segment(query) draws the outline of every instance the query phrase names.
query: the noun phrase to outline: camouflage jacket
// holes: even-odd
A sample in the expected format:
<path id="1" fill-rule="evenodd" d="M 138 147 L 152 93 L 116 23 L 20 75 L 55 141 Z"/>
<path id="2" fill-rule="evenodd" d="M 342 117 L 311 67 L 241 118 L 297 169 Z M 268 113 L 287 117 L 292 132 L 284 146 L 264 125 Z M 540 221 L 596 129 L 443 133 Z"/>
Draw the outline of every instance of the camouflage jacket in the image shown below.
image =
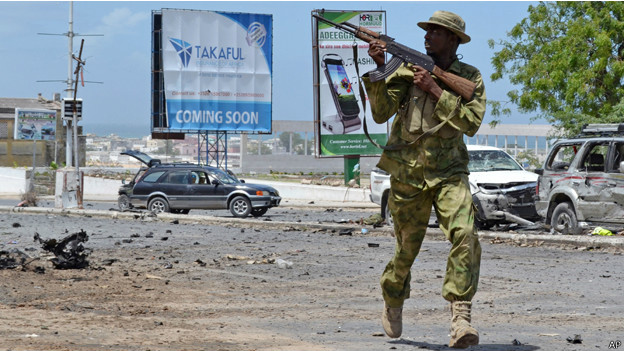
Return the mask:
<path id="1" fill-rule="evenodd" d="M 464 100 L 433 75 L 434 80 L 444 91 L 437 104 L 428 95 L 413 84 L 413 72 L 407 68 L 401 67 L 384 81 L 372 82 L 366 73 L 363 78 L 374 120 L 378 123 L 385 123 L 396 113 L 387 145 L 407 144 L 416 139 L 425 132 L 446 120 L 445 125 L 431 135 L 425 136 L 409 147 L 397 150 L 384 150 L 377 166 L 388 172 L 399 181 L 418 187 L 426 183 L 431 187 L 454 175 L 467 174 L 469 157 L 462 135 L 473 136 L 480 126 L 485 113 L 486 101 L 485 89 L 481 75 L 477 68 L 456 60 L 447 71 L 476 83 L 476 89 L 473 98 L 469 101 Z"/>

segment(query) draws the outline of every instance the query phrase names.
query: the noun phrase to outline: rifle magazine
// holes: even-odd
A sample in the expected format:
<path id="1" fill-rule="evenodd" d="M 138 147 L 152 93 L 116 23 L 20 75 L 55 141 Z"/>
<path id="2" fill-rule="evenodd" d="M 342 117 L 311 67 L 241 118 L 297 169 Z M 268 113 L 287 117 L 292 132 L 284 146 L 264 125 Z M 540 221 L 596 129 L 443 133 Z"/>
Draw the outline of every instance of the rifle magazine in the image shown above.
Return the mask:
<path id="1" fill-rule="evenodd" d="M 374 70 L 369 72 L 369 77 L 372 82 L 380 81 L 386 78 L 394 72 L 403 64 L 403 60 L 397 57 L 392 57 L 391 60 L 384 65 Z"/>

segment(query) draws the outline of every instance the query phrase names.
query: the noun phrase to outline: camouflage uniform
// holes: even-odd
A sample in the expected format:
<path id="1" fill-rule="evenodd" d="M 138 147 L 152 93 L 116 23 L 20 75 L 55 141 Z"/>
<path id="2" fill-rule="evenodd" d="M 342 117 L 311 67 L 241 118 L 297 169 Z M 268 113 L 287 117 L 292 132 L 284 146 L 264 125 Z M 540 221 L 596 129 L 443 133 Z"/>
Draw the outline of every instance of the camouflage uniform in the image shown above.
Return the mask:
<path id="1" fill-rule="evenodd" d="M 472 100 L 465 101 L 434 76 L 434 80 L 444 91 L 437 103 L 426 93 L 413 84 L 413 72 L 403 66 L 384 81 L 371 82 L 366 74 L 363 78 L 369 99 L 374 120 L 378 123 L 384 123 L 396 113 L 387 145 L 407 144 L 445 120 L 445 124 L 432 135 L 425 136 L 409 147 L 397 150 L 384 150 L 377 166 L 391 174 L 391 187 L 388 203 L 394 222 L 396 245 L 394 256 L 387 265 L 381 279 L 384 300 L 389 307 L 401 307 L 410 294 L 410 270 L 422 244 L 433 204 L 441 229 L 452 244 L 448 259 L 442 294 L 447 301 L 470 301 L 476 292 L 478 283 L 481 251 L 474 223 L 474 207 L 468 181 L 468 154 L 462 135 L 474 136 L 481 124 L 485 111 L 485 90 L 480 72 L 474 67 L 455 60 L 447 71 L 475 82 L 477 86 Z"/>

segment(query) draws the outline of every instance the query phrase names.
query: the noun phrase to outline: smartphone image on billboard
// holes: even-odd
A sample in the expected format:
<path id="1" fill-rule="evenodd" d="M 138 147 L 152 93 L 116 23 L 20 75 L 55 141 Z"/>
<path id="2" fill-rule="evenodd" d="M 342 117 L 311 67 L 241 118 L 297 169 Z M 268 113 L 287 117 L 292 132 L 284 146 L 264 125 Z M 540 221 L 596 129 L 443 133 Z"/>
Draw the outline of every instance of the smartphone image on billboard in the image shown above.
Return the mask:
<path id="1" fill-rule="evenodd" d="M 353 87 L 349 79 L 344 66 L 344 62 L 340 56 L 335 54 L 326 54 L 322 60 L 322 65 L 337 112 L 336 116 L 328 116 L 323 118 L 323 124 L 325 128 L 336 134 L 342 134 L 359 129 L 361 122 L 359 116 L 360 110 Z M 338 123 L 343 125 L 334 125 Z"/>

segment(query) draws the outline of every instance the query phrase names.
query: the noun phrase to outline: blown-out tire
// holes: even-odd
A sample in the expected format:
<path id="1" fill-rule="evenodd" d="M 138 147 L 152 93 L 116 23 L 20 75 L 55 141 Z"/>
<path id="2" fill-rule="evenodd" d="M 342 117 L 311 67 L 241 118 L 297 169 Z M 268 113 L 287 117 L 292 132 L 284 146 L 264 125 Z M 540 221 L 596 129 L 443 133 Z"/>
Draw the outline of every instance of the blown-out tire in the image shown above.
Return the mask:
<path id="1" fill-rule="evenodd" d="M 149 201 L 148 206 L 148 210 L 154 213 L 170 212 L 169 211 L 169 205 L 167 201 L 164 198 L 160 197 L 156 197 Z"/>
<path id="2" fill-rule="evenodd" d="M 580 229 L 578 223 L 577 217 L 573 208 L 572 204 L 568 202 L 562 202 L 556 206 L 552 214 L 551 221 L 551 225 L 552 229 L 560 233 L 565 234 L 580 234 Z"/>
<path id="3" fill-rule="evenodd" d="M 120 211 L 125 211 L 133 207 L 132 206 L 130 203 L 130 198 L 125 194 L 123 194 L 118 197 L 118 207 Z"/>
<path id="4" fill-rule="evenodd" d="M 384 213 L 384 217 L 387 225 L 388 225 L 392 227 L 394 226 L 393 219 L 389 209 L 389 207 L 386 202 L 384 205 L 384 210 L 383 208 Z"/>
<path id="5" fill-rule="evenodd" d="M 249 199 L 243 196 L 236 196 L 230 203 L 229 210 L 235 217 L 244 218 L 250 214 L 252 210 L 251 203 Z"/>

